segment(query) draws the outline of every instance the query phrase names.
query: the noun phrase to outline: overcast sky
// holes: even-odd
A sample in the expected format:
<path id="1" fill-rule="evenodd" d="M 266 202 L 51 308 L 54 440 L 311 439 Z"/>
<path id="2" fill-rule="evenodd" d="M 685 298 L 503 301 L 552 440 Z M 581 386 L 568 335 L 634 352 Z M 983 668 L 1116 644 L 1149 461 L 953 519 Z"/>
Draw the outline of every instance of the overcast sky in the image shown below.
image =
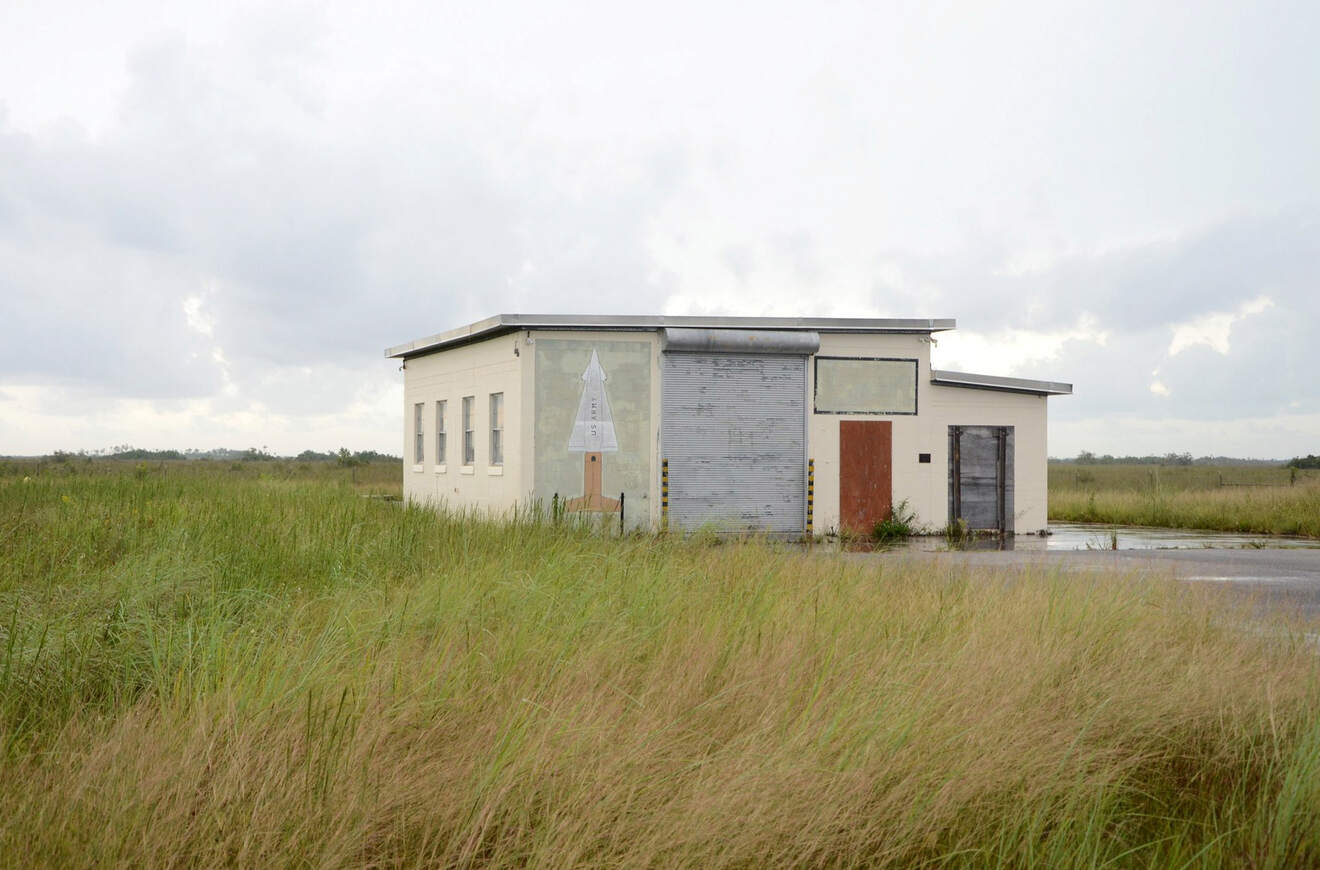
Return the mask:
<path id="1" fill-rule="evenodd" d="M 1076 395 L 1050 401 L 1050 454 L 1173 452 L 1283 457 L 1320 451 L 1320 3 L 945 3 L 437 3 L 252 5 L 4 0 L 0 5 L 0 455 L 111 446 L 402 449 L 401 374 L 382 348 L 501 312 L 956 317 L 960 329 L 938 337 L 936 367 L 1074 382 Z"/>

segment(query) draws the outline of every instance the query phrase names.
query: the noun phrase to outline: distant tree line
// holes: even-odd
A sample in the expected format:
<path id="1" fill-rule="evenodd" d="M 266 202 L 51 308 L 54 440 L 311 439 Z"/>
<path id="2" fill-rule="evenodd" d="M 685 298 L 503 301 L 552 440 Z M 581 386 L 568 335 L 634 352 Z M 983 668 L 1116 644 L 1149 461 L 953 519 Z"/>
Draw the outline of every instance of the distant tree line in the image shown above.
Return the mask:
<path id="1" fill-rule="evenodd" d="M 1314 455 L 1308 455 L 1304 457 L 1296 457 L 1292 459 L 1287 463 L 1287 467 L 1299 469 L 1320 469 L 1320 456 Z"/>
<path id="2" fill-rule="evenodd" d="M 1074 459 L 1066 459 L 1061 461 L 1090 465 L 1111 465 L 1115 464 L 1134 465 L 1171 465 L 1188 466 L 1198 463 L 1190 452 L 1178 453 L 1169 453 L 1161 455 L 1131 456 L 1116 456 L 1108 454 L 1100 455 L 1083 450 Z"/>
<path id="3" fill-rule="evenodd" d="M 305 450 L 292 459 L 299 461 L 336 461 L 342 464 L 356 463 L 361 464 L 372 462 L 402 462 L 400 457 L 369 450 L 353 452 L 341 447 L 338 451 L 325 453 L 309 450 Z"/>
<path id="4" fill-rule="evenodd" d="M 1223 456 L 1208 456 L 1194 457 L 1190 452 L 1137 456 L 1116 456 L 1109 454 L 1098 455 L 1090 451 L 1083 450 L 1075 458 L 1052 458 L 1051 462 L 1084 465 L 1146 465 L 1169 466 L 1191 466 L 1195 465 L 1214 466 L 1238 465 L 1243 466 L 1276 466 L 1285 465 L 1282 459 L 1253 459 Z M 1308 468 L 1320 465 L 1293 465 L 1313 458 L 1320 463 L 1320 458 L 1308 457 L 1304 459 L 1295 459 L 1287 463 L 1286 467 Z"/>
<path id="5" fill-rule="evenodd" d="M 250 447 L 245 449 L 219 448 L 204 451 L 193 448 L 182 451 L 172 449 L 154 450 L 133 447 L 129 445 L 120 445 L 110 448 L 89 451 L 83 450 L 75 452 L 57 450 L 43 458 L 51 461 L 64 462 L 79 459 L 103 458 L 121 460 L 154 461 L 172 460 L 227 461 L 251 462 L 256 461 L 298 461 L 302 462 L 333 461 L 343 465 L 359 465 L 374 462 L 401 462 L 401 458 L 373 450 L 351 451 L 344 447 L 335 452 L 320 452 L 312 450 L 305 450 L 295 456 L 283 456 L 272 453 L 265 447 Z"/>

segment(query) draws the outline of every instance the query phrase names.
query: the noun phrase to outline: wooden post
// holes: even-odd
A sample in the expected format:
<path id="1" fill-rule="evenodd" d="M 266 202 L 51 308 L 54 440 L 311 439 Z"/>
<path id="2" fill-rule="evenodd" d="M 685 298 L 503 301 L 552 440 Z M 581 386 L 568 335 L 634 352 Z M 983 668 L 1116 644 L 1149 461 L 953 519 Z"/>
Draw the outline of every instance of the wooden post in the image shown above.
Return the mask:
<path id="1" fill-rule="evenodd" d="M 584 473 L 583 496 L 567 500 L 565 507 L 566 512 L 612 512 L 619 509 L 620 505 L 618 501 L 602 496 L 602 452 L 589 452 L 584 454 Z"/>
<path id="2" fill-rule="evenodd" d="M 589 500 L 593 497 L 600 497 L 602 493 L 602 454 L 598 452 L 584 453 L 584 484 L 583 493 Z"/>

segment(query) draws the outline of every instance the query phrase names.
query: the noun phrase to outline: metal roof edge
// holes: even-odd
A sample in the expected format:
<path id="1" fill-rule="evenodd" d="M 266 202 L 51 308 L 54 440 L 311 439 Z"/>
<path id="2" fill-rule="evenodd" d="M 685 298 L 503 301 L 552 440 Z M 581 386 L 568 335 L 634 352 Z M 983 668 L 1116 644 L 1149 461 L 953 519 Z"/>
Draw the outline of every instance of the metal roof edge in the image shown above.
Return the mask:
<path id="1" fill-rule="evenodd" d="M 507 315 L 496 315 L 477 322 L 385 349 L 384 354 L 385 358 L 405 357 L 425 352 L 429 349 L 447 345 L 466 343 L 486 336 L 486 334 L 500 329 Z"/>
<path id="2" fill-rule="evenodd" d="M 862 332 L 927 334 L 957 328 L 954 318 L 830 318 L 628 315 L 554 315 L 500 314 L 468 325 L 388 348 L 383 352 L 386 358 L 410 357 L 464 344 L 518 329 L 611 330 L 656 330 L 668 327 L 694 327 L 698 328 L 804 330 L 823 332 Z"/>
<path id="3" fill-rule="evenodd" d="M 943 386 L 995 390 L 1043 395 L 1072 395 L 1074 386 L 1069 383 L 1037 380 L 942 370 L 931 370 L 931 383 Z"/>

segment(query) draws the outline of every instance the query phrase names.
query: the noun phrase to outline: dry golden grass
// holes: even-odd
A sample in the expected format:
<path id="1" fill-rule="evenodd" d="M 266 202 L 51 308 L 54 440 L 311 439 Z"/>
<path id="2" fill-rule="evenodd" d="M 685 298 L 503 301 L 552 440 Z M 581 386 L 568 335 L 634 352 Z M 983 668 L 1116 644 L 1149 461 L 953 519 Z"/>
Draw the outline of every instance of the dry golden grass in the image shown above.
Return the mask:
<path id="1" fill-rule="evenodd" d="M 520 520 L 502 525 L 387 505 L 326 485 L 237 481 L 225 488 L 168 480 L 57 479 L 0 483 L 0 739 L 0 863 L 54 866 L 905 866 L 1292 865 L 1320 861 L 1320 668 L 1300 629 L 1257 630 L 1210 593 L 1151 578 L 992 572 L 891 558 L 812 553 L 754 542 L 721 544 L 602 536 Z"/>
<path id="2" fill-rule="evenodd" d="M 1305 469 L 1291 474 L 1289 469 L 1249 467 L 1076 466 L 1071 464 L 1050 466 L 1049 510 L 1050 520 L 1120 524 L 1320 537 L 1320 472 Z"/>

